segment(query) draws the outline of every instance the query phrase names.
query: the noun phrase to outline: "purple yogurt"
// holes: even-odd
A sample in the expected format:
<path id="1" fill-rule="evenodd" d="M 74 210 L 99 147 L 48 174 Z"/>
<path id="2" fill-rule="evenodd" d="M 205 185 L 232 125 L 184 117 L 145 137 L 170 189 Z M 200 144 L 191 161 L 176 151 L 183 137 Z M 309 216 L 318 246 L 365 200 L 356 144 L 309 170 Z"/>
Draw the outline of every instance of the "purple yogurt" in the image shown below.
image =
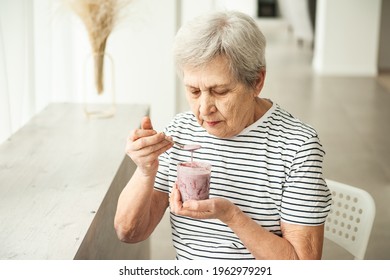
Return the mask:
<path id="1" fill-rule="evenodd" d="M 201 200 L 209 198 L 210 180 L 211 174 L 211 165 L 207 163 L 203 162 L 184 162 L 178 164 L 177 169 L 177 182 L 178 188 L 181 194 L 182 201 L 191 200 Z"/>

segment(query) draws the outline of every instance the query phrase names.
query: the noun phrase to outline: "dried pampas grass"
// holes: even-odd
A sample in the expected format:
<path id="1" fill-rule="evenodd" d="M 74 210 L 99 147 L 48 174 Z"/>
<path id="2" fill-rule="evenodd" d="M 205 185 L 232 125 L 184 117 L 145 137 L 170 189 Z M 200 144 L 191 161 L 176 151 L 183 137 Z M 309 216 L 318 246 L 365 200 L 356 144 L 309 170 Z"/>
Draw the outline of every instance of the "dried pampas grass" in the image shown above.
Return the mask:
<path id="1" fill-rule="evenodd" d="M 132 1 L 130 0 L 66 0 L 68 5 L 80 18 L 87 30 L 93 53 L 95 66 L 95 81 L 98 94 L 102 93 L 104 89 L 103 80 L 104 55 L 106 47 L 107 40 L 122 14 L 123 9 Z"/>

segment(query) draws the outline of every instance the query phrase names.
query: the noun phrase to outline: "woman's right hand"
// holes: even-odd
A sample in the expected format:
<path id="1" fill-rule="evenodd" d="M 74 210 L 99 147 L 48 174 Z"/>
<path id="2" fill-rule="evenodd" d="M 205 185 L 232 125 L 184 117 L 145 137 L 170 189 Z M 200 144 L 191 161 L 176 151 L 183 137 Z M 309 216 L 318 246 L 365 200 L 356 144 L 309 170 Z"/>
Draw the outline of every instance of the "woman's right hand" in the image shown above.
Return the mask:
<path id="1" fill-rule="evenodd" d="M 158 157 L 173 146 L 171 142 L 166 140 L 167 136 L 163 133 L 157 133 L 153 128 L 151 121 L 149 117 L 144 117 L 142 120 L 140 129 L 136 129 L 130 132 L 127 142 L 126 147 L 126 153 L 134 162 L 142 173 L 146 176 L 155 176 L 157 172 L 158 166 Z"/>

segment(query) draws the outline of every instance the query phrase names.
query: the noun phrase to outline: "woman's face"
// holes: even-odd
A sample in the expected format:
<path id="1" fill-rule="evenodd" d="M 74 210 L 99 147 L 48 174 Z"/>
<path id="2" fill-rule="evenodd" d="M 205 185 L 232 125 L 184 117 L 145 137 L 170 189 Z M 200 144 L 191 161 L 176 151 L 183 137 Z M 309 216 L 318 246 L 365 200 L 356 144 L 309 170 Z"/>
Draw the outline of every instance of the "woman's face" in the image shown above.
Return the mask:
<path id="1" fill-rule="evenodd" d="M 226 58 L 219 56 L 204 67 L 198 68 L 185 68 L 183 72 L 183 80 L 186 92 L 186 96 L 192 111 L 195 115 L 199 124 L 210 134 L 222 138 L 229 138 L 238 134 L 246 127 L 252 124 L 258 119 L 256 115 L 257 109 L 256 99 L 261 90 L 264 79 L 264 72 L 260 73 L 258 82 L 255 87 L 247 87 L 243 84 L 236 81 L 230 74 Z"/>

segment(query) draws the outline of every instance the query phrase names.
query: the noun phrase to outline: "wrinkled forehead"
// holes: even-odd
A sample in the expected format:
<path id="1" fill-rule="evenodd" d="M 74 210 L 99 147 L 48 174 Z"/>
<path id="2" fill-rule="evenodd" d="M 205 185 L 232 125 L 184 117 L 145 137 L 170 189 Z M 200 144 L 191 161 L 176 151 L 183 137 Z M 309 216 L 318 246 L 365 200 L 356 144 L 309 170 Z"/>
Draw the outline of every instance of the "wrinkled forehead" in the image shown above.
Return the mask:
<path id="1" fill-rule="evenodd" d="M 193 66 L 191 65 L 186 65 L 183 69 L 183 83 L 187 86 L 195 86 L 201 84 L 209 86 L 220 84 L 226 84 L 230 83 L 235 80 L 233 76 L 230 71 L 229 62 L 226 57 L 222 56 L 217 56 L 209 62 L 202 65 Z"/>

